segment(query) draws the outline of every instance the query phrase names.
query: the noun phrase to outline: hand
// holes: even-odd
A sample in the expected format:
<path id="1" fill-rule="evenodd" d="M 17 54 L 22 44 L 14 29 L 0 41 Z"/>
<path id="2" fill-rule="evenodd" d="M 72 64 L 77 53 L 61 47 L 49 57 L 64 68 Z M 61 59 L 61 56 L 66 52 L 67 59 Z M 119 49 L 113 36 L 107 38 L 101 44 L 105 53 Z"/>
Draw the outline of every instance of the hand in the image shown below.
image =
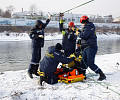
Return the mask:
<path id="1" fill-rule="evenodd" d="M 47 16 L 49 16 L 48 19 L 51 20 L 52 16 L 48 11 L 48 13 L 49 15 Z"/>
<path id="2" fill-rule="evenodd" d="M 52 16 L 53 15 L 49 15 L 49 18 L 47 19 L 51 20 Z"/>
<path id="3" fill-rule="evenodd" d="M 75 31 L 75 27 L 72 27 L 72 30 Z"/>
<path id="4" fill-rule="evenodd" d="M 75 57 L 72 57 L 73 61 L 75 60 Z"/>
<path id="5" fill-rule="evenodd" d="M 79 32 L 74 33 L 78 36 Z"/>
<path id="6" fill-rule="evenodd" d="M 39 36 L 37 37 L 44 38 L 44 36 L 42 35 L 37 35 Z"/>

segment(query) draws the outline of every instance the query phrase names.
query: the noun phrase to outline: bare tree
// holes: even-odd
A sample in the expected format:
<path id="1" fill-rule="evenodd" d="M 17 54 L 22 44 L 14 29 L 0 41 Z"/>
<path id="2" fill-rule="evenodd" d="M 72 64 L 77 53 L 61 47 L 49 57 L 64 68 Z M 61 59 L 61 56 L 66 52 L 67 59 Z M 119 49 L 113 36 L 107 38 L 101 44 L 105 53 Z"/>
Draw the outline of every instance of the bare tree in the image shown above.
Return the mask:
<path id="1" fill-rule="evenodd" d="M 11 5 L 7 7 L 7 11 L 9 11 L 11 13 L 16 9 Z"/>
<path id="2" fill-rule="evenodd" d="M 6 10 L 7 11 L 3 12 L 2 17 L 9 18 L 11 18 L 11 13 L 10 12 Z"/>
<path id="3" fill-rule="evenodd" d="M 1 8 L 0 11 L 0 17 L 3 13 L 3 10 Z"/>
<path id="4" fill-rule="evenodd" d="M 12 12 L 16 9 L 11 5 L 9 6 L 8 6 L 6 11 L 2 13 L 1 17 L 2 15 L 2 17 L 11 18 Z"/>

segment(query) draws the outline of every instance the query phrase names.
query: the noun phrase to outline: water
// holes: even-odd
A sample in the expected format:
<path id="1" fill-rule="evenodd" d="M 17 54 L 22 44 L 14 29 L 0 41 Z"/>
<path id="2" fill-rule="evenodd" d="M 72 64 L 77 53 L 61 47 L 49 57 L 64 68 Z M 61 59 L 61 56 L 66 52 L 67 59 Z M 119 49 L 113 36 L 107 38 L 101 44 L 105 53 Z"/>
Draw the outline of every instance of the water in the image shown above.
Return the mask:
<path id="1" fill-rule="evenodd" d="M 30 62 L 31 56 L 31 41 L 17 41 L 15 42 L 0 42 L 0 72 L 8 71 L 23 70 L 28 68 Z M 120 39 L 115 39 L 117 40 L 106 40 L 98 41 L 98 53 L 96 54 L 100 55 L 107 54 L 116 53 L 120 53 Z M 46 51 L 49 46 L 54 45 L 58 42 L 61 43 L 61 40 L 54 40 L 50 41 L 45 41 L 45 46 L 46 47 L 42 48 L 42 59 Z"/>

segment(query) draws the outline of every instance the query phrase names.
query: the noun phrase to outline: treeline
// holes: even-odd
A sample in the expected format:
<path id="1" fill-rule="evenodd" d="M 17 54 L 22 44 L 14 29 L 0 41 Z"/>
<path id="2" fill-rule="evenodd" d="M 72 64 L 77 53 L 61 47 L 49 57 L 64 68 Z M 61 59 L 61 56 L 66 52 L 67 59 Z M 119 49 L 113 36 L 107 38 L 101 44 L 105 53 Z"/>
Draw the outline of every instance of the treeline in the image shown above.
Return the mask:
<path id="1" fill-rule="evenodd" d="M 4 12 L 2 8 L 0 8 L 0 17 L 7 18 L 12 18 L 13 17 L 12 12 L 16 10 L 15 9 L 14 6 L 10 5 L 11 6 L 6 7 L 6 10 Z M 43 11 L 41 10 L 37 10 L 36 5 L 34 4 L 32 4 L 29 9 L 30 13 L 31 11 L 31 16 L 36 16 L 36 15 L 38 11 L 40 15 L 43 16 Z M 24 12 L 23 8 L 22 7 L 22 12 Z M 18 18 L 19 18 L 19 16 L 15 17 Z"/>
<path id="2" fill-rule="evenodd" d="M 0 33 L 7 31 L 9 33 L 13 32 L 20 33 L 29 33 L 30 31 L 33 27 L 31 26 L 0 26 Z M 48 33 L 52 33 L 59 32 L 59 29 L 54 27 L 47 27 L 46 29 L 45 27 L 45 32 Z"/>
<path id="3" fill-rule="evenodd" d="M 13 12 L 15 8 L 11 5 L 12 6 L 8 6 L 4 12 L 0 7 L 0 16 L 4 18 L 11 18 L 12 16 L 12 12 Z"/>

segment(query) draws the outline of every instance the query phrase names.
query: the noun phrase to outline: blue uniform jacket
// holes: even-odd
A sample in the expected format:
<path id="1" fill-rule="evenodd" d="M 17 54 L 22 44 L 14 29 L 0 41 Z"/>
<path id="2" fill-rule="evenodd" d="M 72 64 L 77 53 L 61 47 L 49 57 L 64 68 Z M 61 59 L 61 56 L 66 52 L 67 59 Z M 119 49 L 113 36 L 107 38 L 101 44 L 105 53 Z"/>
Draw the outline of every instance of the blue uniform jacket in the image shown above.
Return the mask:
<path id="1" fill-rule="evenodd" d="M 60 25 L 59 23 L 59 28 L 63 35 L 62 43 L 63 50 L 68 51 L 75 51 L 76 46 L 76 42 L 77 36 L 75 35 L 76 31 L 71 30 L 73 31 L 69 31 L 69 29 L 67 28 L 64 29 L 63 27 L 63 23 L 61 23 Z M 63 33 L 64 33 L 65 34 L 63 34 Z"/>
<path id="2" fill-rule="evenodd" d="M 81 39 L 81 43 L 84 48 L 90 46 L 97 46 L 97 37 L 95 31 L 95 27 L 93 23 L 91 22 L 90 22 L 86 23 L 86 24 L 83 28 L 79 34 L 78 34 Z"/>
<path id="3" fill-rule="evenodd" d="M 64 64 L 66 64 L 71 62 L 76 58 L 72 57 L 74 58 L 69 58 L 65 57 L 61 54 L 64 54 L 60 51 L 57 50 L 57 48 L 56 50 L 54 46 L 50 46 L 52 47 L 49 47 L 47 52 L 46 53 L 44 57 L 40 63 L 40 70 L 45 73 L 51 73 L 56 71 L 57 67 L 60 62 Z"/>
<path id="4" fill-rule="evenodd" d="M 32 39 L 33 47 L 39 46 L 40 47 L 44 47 L 44 30 L 46 26 L 47 26 L 50 21 L 49 19 L 46 20 L 46 24 L 45 22 L 41 30 L 37 30 L 36 28 L 33 28 L 30 33 L 30 38 Z"/>

